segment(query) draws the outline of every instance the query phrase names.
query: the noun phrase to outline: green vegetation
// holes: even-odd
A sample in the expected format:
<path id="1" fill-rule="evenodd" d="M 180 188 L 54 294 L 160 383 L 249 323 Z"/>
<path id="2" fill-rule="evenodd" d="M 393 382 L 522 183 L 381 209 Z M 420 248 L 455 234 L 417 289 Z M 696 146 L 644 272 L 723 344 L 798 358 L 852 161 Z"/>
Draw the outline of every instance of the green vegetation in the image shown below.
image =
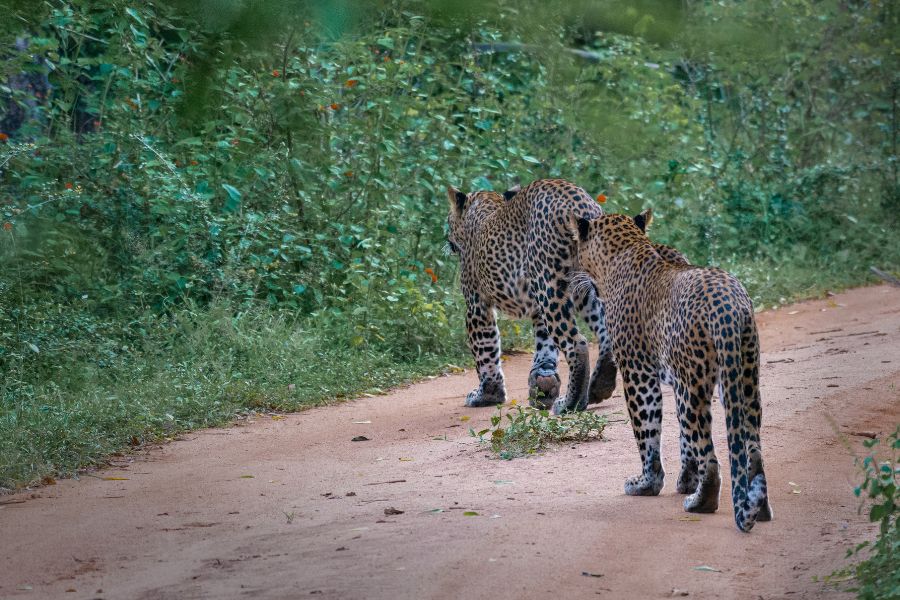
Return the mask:
<path id="1" fill-rule="evenodd" d="M 718 2 L 444 2 L 436 0 L 317 1 L 165 0 L 126 2 L 0 0 L 0 181 L 0 486 L 11 487 L 101 460 L 108 451 L 184 429 L 225 421 L 238 410 L 298 407 L 381 387 L 466 359 L 456 260 L 444 254 L 445 186 L 500 189 L 541 177 L 566 177 L 607 198 L 614 212 L 653 207 L 658 218 L 653 237 L 681 248 L 694 262 L 722 265 L 742 278 L 760 307 L 867 281 L 869 265 L 900 271 L 900 246 L 895 239 L 900 202 L 897 170 L 898 12 L 890 2 Z M 529 328 L 506 322 L 507 344 L 526 341 Z"/>
<path id="2" fill-rule="evenodd" d="M 530 455 L 545 449 L 549 444 L 596 439 L 600 439 L 608 421 L 605 415 L 600 415 L 590 411 L 553 416 L 547 411 L 515 404 L 504 412 L 502 407 L 498 407 L 498 413 L 491 416 L 491 427 L 476 432 L 470 428 L 470 434 L 481 442 L 488 443 L 492 451 L 502 459 L 510 460 L 514 458 Z"/>
<path id="3" fill-rule="evenodd" d="M 879 440 L 867 440 L 864 445 L 871 451 L 860 463 L 864 478 L 863 483 L 854 490 L 855 495 L 864 499 L 864 504 L 868 507 L 870 521 L 879 524 L 878 536 L 874 542 L 864 542 L 849 550 L 847 556 L 865 556 L 864 560 L 853 566 L 832 574 L 826 581 L 837 582 L 852 581 L 848 589 L 857 593 L 858 597 L 864 600 L 888 600 L 900 597 L 900 504 L 900 425 L 882 445 Z M 880 449 L 887 456 L 879 455 Z"/>

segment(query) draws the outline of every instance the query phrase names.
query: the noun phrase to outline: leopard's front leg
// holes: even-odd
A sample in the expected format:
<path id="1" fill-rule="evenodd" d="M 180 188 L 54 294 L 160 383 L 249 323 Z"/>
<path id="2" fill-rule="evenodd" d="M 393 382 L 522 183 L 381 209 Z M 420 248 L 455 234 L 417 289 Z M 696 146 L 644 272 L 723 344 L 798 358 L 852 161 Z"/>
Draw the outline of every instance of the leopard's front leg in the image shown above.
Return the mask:
<path id="1" fill-rule="evenodd" d="M 641 474 L 628 478 L 625 484 L 625 494 L 630 495 L 644 495 L 653 496 L 658 495 L 663 488 L 665 475 L 661 460 L 660 445 L 662 414 L 662 394 L 659 381 L 649 369 L 622 368 L 626 404 L 641 458 L 642 470 Z"/>
<path id="2" fill-rule="evenodd" d="M 503 404 L 506 398 L 506 394 L 501 364 L 501 356 L 500 337 L 493 308 L 480 301 L 476 296 L 467 302 L 466 324 L 469 346 L 474 358 L 479 378 L 479 386 L 467 395 L 465 405 L 469 407 L 478 407 Z"/>

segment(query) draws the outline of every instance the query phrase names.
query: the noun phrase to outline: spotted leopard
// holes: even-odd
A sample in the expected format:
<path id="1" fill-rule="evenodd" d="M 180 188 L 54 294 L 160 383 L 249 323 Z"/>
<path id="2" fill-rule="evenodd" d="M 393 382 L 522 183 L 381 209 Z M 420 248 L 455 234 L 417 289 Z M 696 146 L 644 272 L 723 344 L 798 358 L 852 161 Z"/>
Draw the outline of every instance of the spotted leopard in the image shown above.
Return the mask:
<path id="1" fill-rule="evenodd" d="M 652 214 L 646 212 L 634 218 L 616 214 L 572 216 L 571 229 L 578 239 L 576 260 L 591 279 L 603 301 L 613 355 L 622 376 L 627 407 L 642 462 L 642 473 L 625 481 L 625 492 L 630 495 L 658 495 L 663 487 L 664 473 L 660 448 L 662 409 L 661 384 L 671 385 L 675 392 L 681 444 L 681 469 L 676 491 L 689 495 L 684 502 L 686 512 L 711 513 L 718 509 L 721 480 L 711 434 L 711 405 L 715 387 L 725 408 L 735 523 L 740 530 L 749 531 L 757 521 L 772 520 L 760 443 L 761 409 L 759 386 L 759 342 L 751 299 L 739 281 L 724 270 L 698 267 L 665 259 L 644 234 Z"/>

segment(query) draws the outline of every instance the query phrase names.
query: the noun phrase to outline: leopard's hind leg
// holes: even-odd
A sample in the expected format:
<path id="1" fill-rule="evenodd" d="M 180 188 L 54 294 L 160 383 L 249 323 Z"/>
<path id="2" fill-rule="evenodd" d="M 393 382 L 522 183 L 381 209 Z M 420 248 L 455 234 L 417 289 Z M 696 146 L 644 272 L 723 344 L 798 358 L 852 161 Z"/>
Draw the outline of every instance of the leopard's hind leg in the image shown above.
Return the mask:
<path id="1" fill-rule="evenodd" d="M 587 406 L 588 376 L 589 359 L 586 339 L 578 330 L 574 317 L 574 306 L 567 292 L 568 280 L 567 275 L 553 275 L 543 274 L 534 287 L 535 298 L 541 308 L 547 327 L 555 342 L 557 347 L 565 356 L 569 367 L 569 378 L 565 397 L 560 397 L 553 406 L 554 414 L 575 410 L 584 410 Z"/>
<path id="2" fill-rule="evenodd" d="M 611 339 L 606 327 L 604 305 L 597 295 L 593 284 L 588 282 L 574 286 L 572 293 L 572 300 L 577 311 L 597 338 L 598 344 L 598 359 L 590 379 L 588 394 L 588 404 L 598 403 L 610 397 L 615 390 L 617 370 L 612 355 L 612 346 Z"/>
<path id="3" fill-rule="evenodd" d="M 535 352 L 528 382 L 529 396 L 529 404 L 542 409 L 550 409 L 559 395 L 561 384 L 557 370 L 558 364 L 558 349 L 544 319 L 543 313 L 536 307 L 532 317 L 535 339 Z"/>
<path id="4" fill-rule="evenodd" d="M 479 386 L 467 395 L 465 405 L 469 407 L 477 407 L 501 404 L 505 402 L 506 394 L 501 363 L 501 355 L 500 336 L 493 307 L 481 302 L 477 296 L 467 299 L 466 326 L 470 349 L 474 357 L 479 378 Z"/>
<path id="5" fill-rule="evenodd" d="M 710 513 L 718 510 L 721 482 L 718 463 L 715 453 L 712 439 L 711 414 L 711 403 L 713 391 L 713 383 L 710 377 L 702 378 L 696 385 L 692 386 L 679 379 L 675 386 L 679 413 L 679 424 L 681 429 L 682 451 L 682 472 L 678 484 L 678 492 L 691 494 L 684 500 L 684 509 L 689 512 L 702 513 Z M 696 379 L 697 375 L 688 375 Z"/>

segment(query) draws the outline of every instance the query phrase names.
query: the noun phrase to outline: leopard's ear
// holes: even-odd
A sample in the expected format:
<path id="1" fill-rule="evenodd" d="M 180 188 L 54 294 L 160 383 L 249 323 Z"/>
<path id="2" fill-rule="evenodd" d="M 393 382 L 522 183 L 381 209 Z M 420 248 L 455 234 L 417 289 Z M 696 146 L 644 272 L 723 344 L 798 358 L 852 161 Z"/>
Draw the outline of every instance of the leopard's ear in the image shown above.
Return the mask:
<path id="1" fill-rule="evenodd" d="M 449 186 L 447 190 L 448 199 L 450 203 L 451 210 L 461 214 L 465 208 L 465 206 L 467 199 L 467 195 L 453 187 Z"/>
<path id="2" fill-rule="evenodd" d="M 584 217 L 578 217 L 575 215 L 571 215 L 569 227 L 577 241 L 583 242 L 587 241 L 590 235 L 592 224 L 592 220 Z"/>
<path id="3" fill-rule="evenodd" d="M 647 208 L 642 212 L 634 216 L 633 219 L 635 223 L 641 231 L 645 232 L 650 225 L 652 221 L 653 217 L 651 208 Z"/>
<path id="4" fill-rule="evenodd" d="M 520 185 L 517 184 L 505 191 L 503 194 L 504 199 L 508 201 L 512 199 L 521 189 Z"/>

